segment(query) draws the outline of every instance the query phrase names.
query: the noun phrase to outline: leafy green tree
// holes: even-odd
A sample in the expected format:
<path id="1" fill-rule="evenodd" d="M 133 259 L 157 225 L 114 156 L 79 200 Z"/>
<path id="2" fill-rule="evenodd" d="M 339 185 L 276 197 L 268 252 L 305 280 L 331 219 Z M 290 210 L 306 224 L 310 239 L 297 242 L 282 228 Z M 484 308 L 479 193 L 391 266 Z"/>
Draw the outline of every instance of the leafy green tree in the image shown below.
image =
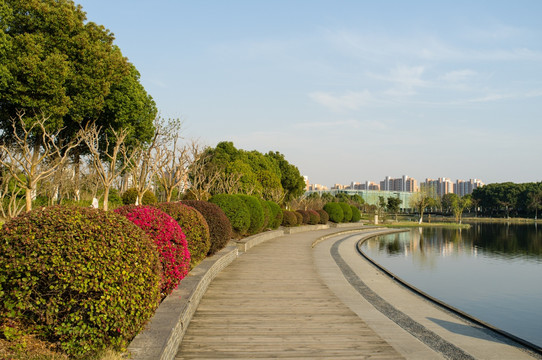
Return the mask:
<path id="1" fill-rule="evenodd" d="M 418 211 L 420 215 L 419 221 L 420 225 L 423 221 L 423 214 L 426 208 L 431 206 L 436 203 L 436 192 L 434 187 L 430 186 L 421 186 L 420 191 L 413 194 L 410 199 L 410 206 Z"/>
<path id="2" fill-rule="evenodd" d="M 278 152 L 269 152 L 266 156 L 274 160 L 278 166 L 280 171 L 280 179 L 282 187 L 284 191 L 284 201 L 287 202 L 302 195 L 304 193 L 306 185 L 303 177 L 300 173 L 298 168 L 290 163 L 285 159 L 284 155 Z"/>
<path id="3" fill-rule="evenodd" d="M 397 222 L 397 214 L 400 210 L 400 206 L 402 202 L 402 200 L 398 198 L 394 197 L 389 197 L 387 200 L 387 208 L 389 212 L 395 215 L 395 219 Z"/>
<path id="4" fill-rule="evenodd" d="M 451 206 L 456 222 L 460 224 L 462 223 L 462 217 L 464 210 L 471 206 L 472 202 L 471 197 L 469 196 L 460 197 L 456 195 L 452 200 L 451 205 Z"/>
<path id="5" fill-rule="evenodd" d="M 44 131 L 57 134 L 59 143 L 64 144 L 72 142 L 80 129 L 95 121 L 99 127 L 119 130 L 123 127 L 129 127 L 131 139 L 127 138 L 127 144 L 132 138 L 144 143 L 152 137 L 152 125 L 156 112 L 155 105 L 139 83 L 139 75 L 114 44 L 114 35 L 102 26 L 86 21 L 86 16 L 81 7 L 70 0 L 3 0 L 0 5 L 0 91 L 0 131 L 4 131 L 4 142 L 12 141 L 11 120 L 20 112 L 27 114 L 26 125 L 31 125 L 35 118 L 46 119 Z M 40 127 L 30 127 L 35 131 L 27 136 L 37 152 L 43 145 Z M 77 165 L 81 155 L 89 152 L 83 144 L 74 149 L 73 156 Z M 78 166 L 76 166 L 76 178 L 78 178 Z"/>
<path id="6" fill-rule="evenodd" d="M 527 203 L 528 208 L 535 211 L 535 220 L 537 220 L 538 210 L 542 208 L 542 188 L 538 188 L 529 192 L 528 197 L 528 205 Z"/>

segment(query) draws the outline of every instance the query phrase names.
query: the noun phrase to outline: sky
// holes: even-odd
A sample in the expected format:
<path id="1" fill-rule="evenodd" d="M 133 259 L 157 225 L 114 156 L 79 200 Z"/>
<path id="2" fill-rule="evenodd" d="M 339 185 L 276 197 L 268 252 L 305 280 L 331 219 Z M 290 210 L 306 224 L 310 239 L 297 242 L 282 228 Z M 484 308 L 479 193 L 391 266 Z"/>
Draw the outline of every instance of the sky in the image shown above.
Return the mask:
<path id="1" fill-rule="evenodd" d="M 399 177 L 407 175 L 421 182 L 426 178 L 479 179 L 486 183 L 511 181 L 519 183 L 542 180 L 541 140 L 542 128 L 542 0 L 486 1 L 250 0 L 76 0 L 87 14 L 88 20 L 103 25 L 115 34 L 115 43 L 140 72 L 142 84 L 155 101 L 162 117 L 182 119 L 184 137 L 214 147 L 220 141 L 232 141 L 237 149 L 280 152 L 313 183 L 327 185 L 383 180 L 384 176 Z"/>

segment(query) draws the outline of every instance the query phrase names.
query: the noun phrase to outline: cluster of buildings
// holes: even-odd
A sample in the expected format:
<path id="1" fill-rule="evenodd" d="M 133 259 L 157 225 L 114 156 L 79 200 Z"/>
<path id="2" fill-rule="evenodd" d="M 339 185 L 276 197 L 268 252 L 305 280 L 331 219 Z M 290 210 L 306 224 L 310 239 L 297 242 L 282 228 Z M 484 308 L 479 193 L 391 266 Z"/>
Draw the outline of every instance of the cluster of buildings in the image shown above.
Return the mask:
<path id="1" fill-rule="evenodd" d="M 454 193 L 460 196 L 471 194 L 473 190 L 484 185 L 482 181 L 478 179 L 462 180 L 457 179 L 454 183 L 450 178 L 426 179 L 424 183 L 418 184 L 417 180 L 409 177 L 406 174 L 399 178 L 392 178 L 388 176 L 383 180 L 378 183 L 367 181 L 365 183 L 353 182 L 349 185 L 335 184 L 330 190 L 328 187 L 318 184 L 309 184 L 308 178 L 305 178 L 307 186 L 306 191 L 335 191 L 346 190 L 392 192 L 406 192 L 411 193 L 419 191 L 420 187 L 429 188 L 434 188 L 437 195 L 442 196 L 449 193 Z"/>

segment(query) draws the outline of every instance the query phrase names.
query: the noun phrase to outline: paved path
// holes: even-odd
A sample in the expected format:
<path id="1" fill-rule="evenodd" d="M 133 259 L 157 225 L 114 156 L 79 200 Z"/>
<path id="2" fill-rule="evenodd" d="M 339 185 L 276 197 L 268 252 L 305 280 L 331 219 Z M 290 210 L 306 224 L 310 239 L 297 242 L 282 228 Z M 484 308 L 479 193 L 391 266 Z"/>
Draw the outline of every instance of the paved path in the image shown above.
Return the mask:
<path id="1" fill-rule="evenodd" d="M 446 312 L 399 286 L 362 259 L 355 251 L 355 244 L 360 238 L 376 231 L 369 229 L 357 235 L 343 235 L 324 241 L 312 249 L 311 244 L 317 237 L 341 230 L 329 229 L 283 236 L 259 245 L 242 255 L 214 279 L 203 298 L 189 326 L 175 359 L 219 359 L 223 358 L 250 359 L 280 358 L 285 359 L 457 359 L 532 359 L 531 355 L 503 339 L 495 336 Z"/>
<path id="2" fill-rule="evenodd" d="M 316 232 L 308 232 L 280 237 L 257 246 L 241 256 L 215 278 L 201 301 L 184 337 L 176 359 L 218 359 L 222 358 L 251 359 L 279 358 L 334 359 L 402 359 L 401 355 L 372 330 L 358 316 L 339 300 L 333 292 L 324 284 L 314 266 L 311 244 L 315 238 L 331 231 L 323 230 Z"/>

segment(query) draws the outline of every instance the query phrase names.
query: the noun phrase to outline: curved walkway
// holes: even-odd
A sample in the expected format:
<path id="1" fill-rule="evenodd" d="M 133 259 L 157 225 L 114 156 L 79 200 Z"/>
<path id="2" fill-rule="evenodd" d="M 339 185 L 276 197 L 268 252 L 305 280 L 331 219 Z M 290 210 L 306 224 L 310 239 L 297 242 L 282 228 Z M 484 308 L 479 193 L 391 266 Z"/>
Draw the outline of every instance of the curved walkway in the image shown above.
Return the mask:
<path id="1" fill-rule="evenodd" d="M 395 284 L 362 259 L 355 251 L 355 244 L 360 238 L 381 230 L 366 230 L 358 235 L 341 235 L 323 242 L 312 249 L 311 245 L 319 236 L 335 234 L 339 229 L 328 229 L 282 236 L 263 243 L 243 254 L 214 279 L 202 299 L 181 343 L 176 359 L 215 359 L 226 358 L 245 359 L 286 358 L 329 359 L 473 359 L 515 359 L 530 358 L 528 354 L 507 343 L 486 333 L 439 309 Z M 398 325 L 365 298 L 356 279 L 381 295 L 383 301 L 428 331 L 420 338 Z M 426 343 L 424 337 L 429 333 L 434 334 L 452 346 L 444 352 Z"/>

